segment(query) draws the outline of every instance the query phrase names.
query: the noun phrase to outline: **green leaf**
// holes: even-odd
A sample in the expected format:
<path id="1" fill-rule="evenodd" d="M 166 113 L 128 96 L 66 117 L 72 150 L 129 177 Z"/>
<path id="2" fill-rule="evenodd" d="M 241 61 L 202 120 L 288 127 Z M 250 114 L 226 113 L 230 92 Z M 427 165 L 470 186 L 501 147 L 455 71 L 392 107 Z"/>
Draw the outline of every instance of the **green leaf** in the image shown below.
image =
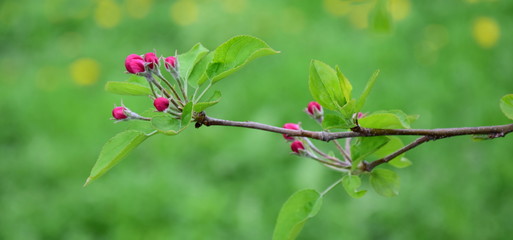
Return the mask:
<path id="1" fill-rule="evenodd" d="M 221 92 L 219 91 L 215 91 L 211 97 L 207 98 L 208 99 L 204 102 L 199 102 L 195 104 L 193 109 L 194 109 L 195 112 L 199 112 L 203 111 L 208 108 L 216 104 L 220 101 L 221 97 Z"/>
<path id="2" fill-rule="evenodd" d="M 344 188 L 349 195 L 354 198 L 360 198 L 364 196 L 367 191 L 365 190 L 357 190 L 361 185 L 361 180 L 359 176 L 353 175 L 347 175 L 342 178 L 342 184 Z"/>
<path id="3" fill-rule="evenodd" d="M 336 71 L 328 65 L 320 61 L 316 60 L 312 60 L 310 65 L 309 84 L 310 91 L 313 98 L 323 106 L 328 109 L 333 110 L 338 110 L 342 108 L 346 103 L 346 97 L 344 94 L 344 90 L 341 83 L 345 80 L 340 81 Z"/>
<path id="4" fill-rule="evenodd" d="M 351 101 L 352 87 L 351 83 L 349 81 L 341 71 L 339 67 L 337 65 L 336 67 L 337 75 L 339 82 L 341 88 L 344 96 L 347 102 Z"/>
<path id="5" fill-rule="evenodd" d="M 129 121 L 127 122 L 128 126 L 128 130 L 135 130 L 149 134 L 156 130 L 153 126 L 152 127 L 151 121 Z M 141 113 L 142 116 L 146 117 L 151 118 L 159 116 L 165 116 L 169 115 L 167 113 L 159 112 L 155 111 L 155 108 L 149 108 Z"/>
<path id="6" fill-rule="evenodd" d="M 368 81 L 363 92 L 358 100 L 355 110 L 355 112 L 360 112 L 363 107 L 369 94 L 373 87 L 376 81 L 379 74 L 380 70 L 376 70 Z"/>
<path id="7" fill-rule="evenodd" d="M 209 79 L 206 73 L 207 68 L 209 64 L 212 60 L 214 56 L 214 52 L 210 52 L 204 56 L 195 66 L 189 76 L 188 80 L 188 84 L 195 88 L 197 88 L 202 85 Z"/>
<path id="8" fill-rule="evenodd" d="M 387 136 L 390 140 L 387 144 L 380 148 L 372 154 L 372 156 L 378 159 L 385 157 L 395 152 L 401 148 L 404 147 L 404 144 L 400 138 L 396 136 Z M 404 152 L 387 163 L 393 166 L 398 168 L 402 168 L 410 166 L 413 163 L 404 157 Z"/>
<path id="9" fill-rule="evenodd" d="M 186 81 L 197 63 L 210 51 L 201 44 L 202 43 L 198 43 L 195 45 L 187 52 L 177 56 L 179 64 L 179 73 L 183 80 L 184 78 Z"/>
<path id="10" fill-rule="evenodd" d="M 285 202 L 280 211 L 274 231 L 273 236 L 273 240 L 291 240 L 296 239 L 303 227 L 306 221 L 310 218 L 314 217 L 318 212 L 322 204 L 322 198 L 317 191 L 310 189 L 302 190 L 295 193 Z"/>
<path id="11" fill-rule="evenodd" d="M 165 115 L 161 116 L 157 116 L 152 118 L 151 123 L 154 128 L 160 132 L 167 135 L 175 135 L 179 133 L 181 129 L 181 121 L 169 115 Z"/>
<path id="12" fill-rule="evenodd" d="M 107 141 L 107 142 L 103 147 L 97 160 L 91 171 L 91 172 L 84 185 L 85 187 L 92 181 L 100 177 L 117 164 L 132 150 L 149 137 L 149 136 L 139 131 L 131 130 L 127 130 L 116 135 Z"/>
<path id="13" fill-rule="evenodd" d="M 399 178 L 396 173 L 390 170 L 386 169 L 376 169 L 371 172 L 370 181 L 371 185 L 377 193 L 383 196 L 388 197 L 392 197 L 398 195 L 400 186 Z"/>
<path id="14" fill-rule="evenodd" d="M 371 13 L 371 19 L 372 29 L 377 32 L 381 32 L 386 33 L 390 32 L 392 28 L 392 18 L 390 12 L 387 8 L 387 1 L 383 0 L 378 0 L 378 2 L 375 6 L 375 8 Z"/>
<path id="15" fill-rule="evenodd" d="M 335 114 L 325 114 L 322 124 L 323 129 L 348 129 L 355 126 L 355 124 L 353 123 L 351 118 L 347 119 Z"/>
<path id="16" fill-rule="evenodd" d="M 397 157 L 387 163 L 397 168 L 403 168 L 408 167 L 412 165 L 412 162 L 408 159 L 404 157 L 398 158 Z"/>
<path id="17" fill-rule="evenodd" d="M 367 137 L 355 139 L 352 141 L 351 152 L 351 157 L 353 161 L 353 167 L 357 167 L 357 163 L 359 162 L 382 147 L 390 141 L 389 137 L 381 136 L 377 136 L 375 137 Z"/>
<path id="18" fill-rule="evenodd" d="M 403 112 L 399 110 L 391 110 L 389 111 L 381 111 L 375 112 L 365 117 L 358 120 L 359 124 L 364 127 L 371 128 L 396 129 L 403 129 L 411 127 L 409 122 L 410 118 Z"/>
<path id="19" fill-rule="evenodd" d="M 167 114 L 163 115 L 154 116 L 151 121 L 152 126 L 161 133 L 168 135 L 176 135 L 182 131 L 188 126 L 191 121 L 192 117 L 192 113 L 193 103 L 189 101 L 184 107 L 182 111 L 181 120 L 171 116 Z"/>
<path id="20" fill-rule="evenodd" d="M 344 105 L 340 110 L 345 119 L 350 119 L 351 122 L 355 122 L 353 120 L 353 115 L 357 112 L 355 111 L 356 105 L 356 100 L 354 99 L 352 99 Z"/>
<path id="21" fill-rule="evenodd" d="M 148 80 L 144 77 L 133 74 L 130 74 L 130 76 L 127 80 L 127 82 L 138 84 L 144 86 L 148 86 Z"/>
<path id="22" fill-rule="evenodd" d="M 181 120 L 181 127 L 180 131 L 184 130 L 189 124 L 191 122 L 192 116 L 193 104 L 192 102 L 188 102 L 184 107 L 182 111 Z"/>
<path id="23" fill-rule="evenodd" d="M 507 95 L 506 95 L 501 98 L 500 105 L 501 110 L 506 117 L 512 120 L 513 120 L 513 94 L 509 94 Z"/>
<path id="24" fill-rule="evenodd" d="M 215 83 L 236 71 L 251 61 L 259 57 L 275 54 L 279 53 L 268 46 L 265 42 L 255 37 L 242 35 L 244 36 L 237 36 L 230 39 L 226 42 L 220 45 L 214 52 L 214 56 L 207 69 L 207 76 L 212 79 L 213 83 Z"/>
<path id="25" fill-rule="evenodd" d="M 122 95 L 140 96 L 144 96 L 151 95 L 152 93 L 150 88 L 136 83 L 128 82 L 122 82 L 108 81 L 105 86 L 105 90 L 111 93 Z"/>

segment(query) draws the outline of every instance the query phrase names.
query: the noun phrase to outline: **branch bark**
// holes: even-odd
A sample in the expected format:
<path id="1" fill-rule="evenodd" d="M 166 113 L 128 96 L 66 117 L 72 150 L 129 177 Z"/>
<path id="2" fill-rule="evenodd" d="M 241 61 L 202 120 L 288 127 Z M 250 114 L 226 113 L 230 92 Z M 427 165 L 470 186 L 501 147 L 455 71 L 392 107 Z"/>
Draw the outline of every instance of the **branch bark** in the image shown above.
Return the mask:
<path id="1" fill-rule="evenodd" d="M 425 142 L 445 138 L 466 135 L 483 135 L 490 139 L 502 137 L 513 131 L 513 124 L 473 127 L 451 128 L 425 129 L 386 129 L 368 128 L 357 126 L 348 131 L 340 132 L 313 131 L 303 130 L 294 130 L 277 127 L 260 123 L 245 121 L 247 122 L 233 121 L 213 118 L 208 116 L 203 112 L 195 116 L 196 125 L 197 129 L 203 125 L 208 126 L 229 126 L 256 129 L 271 132 L 285 134 L 292 136 L 310 138 L 328 142 L 332 140 L 338 139 L 360 137 L 385 136 L 396 136 L 400 135 L 419 136 L 423 136 L 400 149 L 390 155 L 367 164 L 363 170 L 370 171 L 377 166 L 387 162 Z"/>

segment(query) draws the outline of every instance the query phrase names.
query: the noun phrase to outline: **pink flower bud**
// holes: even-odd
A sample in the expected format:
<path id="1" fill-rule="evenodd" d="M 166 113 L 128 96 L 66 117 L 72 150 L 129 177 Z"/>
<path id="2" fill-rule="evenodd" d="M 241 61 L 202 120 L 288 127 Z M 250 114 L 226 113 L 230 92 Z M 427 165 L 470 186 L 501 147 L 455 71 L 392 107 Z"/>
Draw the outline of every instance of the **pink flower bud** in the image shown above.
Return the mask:
<path id="1" fill-rule="evenodd" d="M 141 56 L 134 54 L 129 54 L 125 60 L 125 64 L 126 70 L 130 73 L 134 74 L 143 72 L 145 71 L 144 62 L 143 58 Z"/>
<path id="2" fill-rule="evenodd" d="M 303 143 L 300 141 L 295 141 L 291 143 L 291 150 L 297 154 L 301 153 L 300 152 L 300 150 L 304 150 L 305 149 Z"/>
<path id="3" fill-rule="evenodd" d="M 166 58 L 165 59 L 165 65 L 166 69 L 174 68 L 176 67 L 177 59 L 175 57 L 171 56 Z"/>
<path id="4" fill-rule="evenodd" d="M 306 110 L 307 110 L 307 113 L 313 116 L 316 112 L 318 113 L 322 113 L 322 106 L 317 102 L 313 101 L 309 103 Z"/>
<path id="5" fill-rule="evenodd" d="M 127 117 L 127 115 L 125 113 L 126 108 L 124 107 L 115 107 L 112 111 L 112 115 L 115 119 L 119 120 L 126 119 Z"/>
<path id="6" fill-rule="evenodd" d="M 361 113 L 363 112 L 358 112 L 357 115 L 357 119 L 359 119 L 364 117 L 368 114 Z"/>
<path id="7" fill-rule="evenodd" d="M 283 128 L 288 129 L 295 130 L 299 130 L 300 128 L 301 127 L 297 124 L 291 123 L 288 123 L 284 124 Z M 290 141 L 294 140 L 294 137 L 288 136 L 287 134 L 283 134 L 283 137 L 287 140 L 292 140 Z"/>
<path id="8" fill-rule="evenodd" d="M 144 61 L 147 63 L 149 63 L 148 66 L 150 69 L 154 69 L 155 64 L 156 65 L 159 65 L 159 58 L 156 57 L 155 53 L 151 52 L 147 53 L 146 53 L 144 57 Z"/>
<path id="9" fill-rule="evenodd" d="M 158 97 L 160 98 L 156 98 L 153 103 L 158 112 L 162 112 L 166 110 L 169 106 L 169 99 L 168 99 L 164 97 Z"/>

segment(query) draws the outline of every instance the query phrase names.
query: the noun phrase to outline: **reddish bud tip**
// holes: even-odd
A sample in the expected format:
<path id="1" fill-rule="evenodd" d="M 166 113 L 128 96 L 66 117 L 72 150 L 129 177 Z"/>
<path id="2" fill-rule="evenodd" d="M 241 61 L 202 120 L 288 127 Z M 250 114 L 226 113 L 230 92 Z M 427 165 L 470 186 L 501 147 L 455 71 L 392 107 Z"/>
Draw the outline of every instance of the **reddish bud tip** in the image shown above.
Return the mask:
<path id="1" fill-rule="evenodd" d="M 115 107 L 112 111 L 112 115 L 115 119 L 119 120 L 126 119 L 127 117 L 127 116 L 124 111 L 127 109 L 124 107 Z"/>
<path id="2" fill-rule="evenodd" d="M 368 114 L 361 113 L 363 112 L 358 112 L 357 115 L 357 119 L 359 119 L 364 117 Z"/>
<path id="3" fill-rule="evenodd" d="M 134 74 L 138 73 L 146 71 L 145 70 L 144 65 L 144 61 L 142 57 L 138 55 L 134 54 L 129 54 L 125 60 L 125 64 L 126 70 L 130 73 Z"/>
<path id="4" fill-rule="evenodd" d="M 144 54 L 144 60 L 147 64 L 148 62 L 148 66 L 150 69 L 154 69 L 155 65 L 159 65 L 159 58 L 156 57 L 155 53 L 151 52 Z"/>
<path id="5" fill-rule="evenodd" d="M 153 103 L 158 112 L 162 112 L 166 110 L 169 106 L 169 99 L 168 99 L 164 97 L 158 97 L 160 98 L 156 98 Z"/>
<path id="6" fill-rule="evenodd" d="M 319 113 L 323 112 L 322 111 L 322 106 L 317 102 L 313 101 L 309 103 L 307 107 L 307 113 L 311 115 L 314 115 L 316 110 Z"/>
<path id="7" fill-rule="evenodd" d="M 297 124 L 293 123 L 287 123 L 283 125 L 283 128 L 288 129 L 295 130 L 299 130 L 300 128 L 301 127 Z M 283 137 L 287 140 L 292 140 L 290 141 L 294 140 L 294 138 L 290 136 L 286 135 L 288 134 L 283 134 Z"/>
<path id="8" fill-rule="evenodd" d="M 291 143 L 291 150 L 296 153 L 299 154 L 300 152 L 300 150 L 304 150 L 305 149 L 303 143 L 300 141 L 295 141 Z"/>
<path id="9" fill-rule="evenodd" d="M 171 56 L 166 58 L 165 59 L 165 65 L 166 69 L 174 68 L 176 67 L 177 59 L 175 57 Z"/>

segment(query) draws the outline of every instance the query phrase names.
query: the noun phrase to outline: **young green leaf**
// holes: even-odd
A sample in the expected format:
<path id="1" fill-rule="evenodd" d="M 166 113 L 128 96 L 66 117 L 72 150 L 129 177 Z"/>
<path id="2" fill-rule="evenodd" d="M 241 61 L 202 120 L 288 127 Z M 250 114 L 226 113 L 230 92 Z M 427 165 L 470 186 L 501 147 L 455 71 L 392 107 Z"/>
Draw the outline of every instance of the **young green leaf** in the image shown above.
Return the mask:
<path id="1" fill-rule="evenodd" d="M 338 115 L 332 114 L 325 114 L 322 124 L 323 129 L 348 129 L 355 126 L 354 125 L 354 124 L 350 118 L 348 119 L 342 117 Z"/>
<path id="2" fill-rule="evenodd" d="M 188 102 L 184 107 L 182 111 L 181 120 L 181 127 L 180 131 L 184 130 L 189 124 L 191 122 L 192 116 L 193 104 L 192 102 Z"/>
<path id="3" fill-rule="evenodd" d="M 328 65 L 320 61 L 316 60 L 312 60 L 310 65 L 309 84 L 310 91 L 313 98 L 323 106 L 328 109 L 333 110 L 340 110 L 346 103 L 346 97 L 344 94 L 344 89 L 341 87 L 346 84 L 341 84 L 344 80 L 339 81 L 339 78 L 336 71 Z"/>
<path id="4" fill-rule="evenodd" d="M 349 195 L 354 198 L 360 198 L 364 196 L 367 191 L 365 190 L 358 190 L 358 189 L 361 185 L 361 180 L 359 176 L 353 175 L 347 175 L 342 178 L 342 184 L 344 188 Z"/>
<path id="5" fill-rule="evenodd" d="M 182 78 L 187 80 L 192 71 L 197 63 L 210 51 L 201 44 L 202 43 L 198 43 L 195 45 L 187 52 L 177 56 L 179 65 L 179 73 Z"/>
<path id="6" fill-rule="evenodd" d="M 351 83 L 349 81 L 341 71 L 339 67 L 337 65 L 336 67 L 337 75 L 339 82 L 341 88 L 344 96 L 347 102 L 351 101 L 352 87 Z"/>
<path id="7" fill-rule="evenodd" d="M 411 127 L 410 124 L 408 115 L 399 110 L 393 110 L 389 111 L 378 111 L 358 120 L 359 124 L 364 127 L 371 128 L 396 129 L 406 129 Z"/>
<path id="8" fill-rule="evenodd" d="M 140 144 L 149 137 L 149 136 L 139 131 L 131 130 L 127 130 L 116 135 L 107 141 L 107 142 L 103 147 L 97 160 L 91 171 L 91 172 L 84 185 L 85 186 L 89 184 L 93 180 L 98 178 L 104 174 L 114 166 L 120 162 L 128 153 Z"/>
<path id="9" fill-rule="evenodd" d="M 136 75 L 134 74 L 130 74 L 130 76 L 127 80 L 127 82 L 138 84 L 144 86 L 148 86 L 148 81 L 145 77 Z"/>
<path id="10" fill-rule="evenodd" d="M 370 92 L 376 81 L 380 71 L 378 70 L 376 70 L 368 81 L 363 92 L 362 93 L 356 105 L 355 112 L 360 112 L 363 107 Z"/>
<path id="11" fill-rule="evenodd" d="M 152 118 L 151 123 L 154 128 L 158 131 L 164 134 L 169 135 L 175 135 L 179 133 L 181 129 L 181 121 L 169 115 L 163 115 L 161 116 L 157 116 Z"/>
<path id="12" fill-rule="evenodd" d="M 400 138 L 396 136 L 387 136 L 390 140 L 387 144 L 382 147 L 372 154 L 372 156 L 378 159 L 381 158 L 385 157 L 389 155 L 403 147 L 404 147 L 404 144 Z M 390 161 L 387 163 L 393 166 L 398 168 L 402 168 L 410 166 L 412 163 L 408 159 L 404 158 L 404 154 L 401 154 Z"/>
<path id="13" fill-rule="evenodd" d="M 387 137 L 383 136 L 378 136 L 374 137 L 368 137 L 355 139 L 352 141 L 351 152 L 351 157 L 353 160 L 353 167 L 357 167 L 357 163 L 387 144 L 391 140 Z"/>
<path id="14" fill-rule="evenodd" d="M 140 96 L 144 96 L 151 95 L 152 93 L 149 87 L 141 85 L 136 83 L 126 82 L 120 82 L 110 81 L 106 83 L 105 88 L 106 91 L 112 93 L 122 95 Z"/>
<path id="15" fill-rule="evenodd" d="M 397 168 L 403 168 L 408 167 L 412 165 L 412 162 L 408 159 L 404 157 L 398 158 L 397 157 L 387 163 Z"/>
<path id="16" fill-rule="evenodd" d="M 513 120 L 513 94 L 509 94 L 507 95 L 506 95 L 501 98 L 500 105 L 501 110 L 506 117 L 512 120 Z"/>
<path id="17" fill-rule="evenodd" d="M 188 84 L 195 88 L 197 88 L 203 85 L 209 79 L 206 73 L 206 68 L 207 70 L 208 65 L 212 60 L 214 56 L 214 52 L 209 52 L 209 53 L 199 60 L 199 61 L 192 70 L 188 78 Z"/>
<path id="18" fill-rule="evenodd" d="M 193 107 L 194 112 L 199 112 L 203 111 L 208 108 L 216 104 L 220 101 L 221 97 L 221 92 L 219 91 L 215 91 L 212 96 L 211 96 L 204 101 L 206 102 L 199 102 L 195 104 L 194 105 L 194 109 Z"/>
<path id="19" fill-rule="evenodd" d="M 381 195 L 387 197 L 392 197 L 398 195 L 400 186 L 399 178 L 396 173 L 390 170 L 386 169 L 376 169 L 371 172 L 370 181 L 371 185 L 376 192 Z"/>
<path id="20" fill-rule="evenodd" d="M 215 83 L 236 71 L 251 61 L 259 57 L 275 54 L 279 53 L 268 46 L 265 42 L 255 37 L 242 35 L 244 36 L 237 36 L 220 45 L 214 52 L 213 58 L 207 69 L 207 76 L 212 79 L 213 83 Z"/>
<path id="21" fill-rule="evenodd" d="M 302 190 L 295 193 L 285 202 L 280 211 L 274 231 L 273 236 L 273 240 L 294 240 L 299 234 L 307 220 L 315 216 L 318 212 L 322 204 L 322 198 L 317 191 L 310 189 Z"/>

